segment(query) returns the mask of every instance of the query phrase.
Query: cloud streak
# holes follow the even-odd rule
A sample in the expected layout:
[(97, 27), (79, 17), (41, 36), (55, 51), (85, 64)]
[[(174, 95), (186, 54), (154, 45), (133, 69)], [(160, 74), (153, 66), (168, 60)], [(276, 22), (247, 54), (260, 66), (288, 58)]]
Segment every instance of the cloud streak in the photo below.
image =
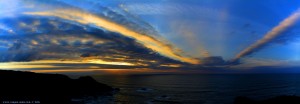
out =
[(100, 28), (103, 28), (113, 32), (117, 32), (123, 35), (134, 39), (138, 42), (142, 44), (146, 47), (159, 53), (167, 57), (177, 60), (185, 62), (194, 64), (198, 64), (200, 62), (196, 59), (190, 58), (179, 55), (179, 52), (170, 45), (162, 42), (147, 35), (138, 33), (123, 26), (113, 22), (105, 19), (93, 14), (74, 9), (55, 9), (57, 10), (53, 10), (38, 12), (25, 12), (24, 14), (28, 15), (47, 16), (52, 16), (64, 19), (86, 25), (92, 24)]
[(280, 36), (289, 29), (297, 23), (295, 22), (298, 22), (300, 18), (300, 9), (298, 9), (298, 10), (288, 17), (281, 22), (275, 27), (270, 31), (265, 34), (264, 37), (257, 41), (256, 42), (245, 49), (243, 50), (238, 54), (236, 56), (233, 60), (234, 61), (236, 61), (242, 57), (249, 55), (256, 51), (257, 51), (267, 44), (271, 42), (273, 40)]

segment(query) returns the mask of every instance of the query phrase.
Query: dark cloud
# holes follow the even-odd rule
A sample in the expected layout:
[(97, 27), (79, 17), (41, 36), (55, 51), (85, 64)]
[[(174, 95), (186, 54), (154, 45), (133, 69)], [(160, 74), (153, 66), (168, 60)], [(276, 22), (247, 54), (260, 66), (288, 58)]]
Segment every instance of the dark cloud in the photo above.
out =
[[(52, 59), (59, 60), (67, 60), (82, 59), (87, 58), (100, 59), (105, 61), (116, 62), (126, 62), (136, 64), (146, 65), (148, 67), (158, 67), (162, 64), (183, 64), (183, 63), (163, 56), (159, 54), (152, 50), (145, 47), (131, 38), (123, 36), (117, 33), (107, 31), (103, 29), (92, 27), (88, 25), (75, 25), (64, 20), (55, 18), (48, 18), (25, 16), (21, 16), (17, 18), (11, 18), (1, 19), (0, 23), (4, 23), (11, 27), (15, 30), (17, 34), (5, 35), (0, 35), (0, 41), (5, 41), (3, 42), (11, 45), (7, 47), (7, 51), (0, 55), (1, 58), (0, 61), (4, 62), (15, 61), (23, 61), (46, 60)], [(103, 68), (103, 64), (101, 67)]]
[(225, 60), (220, 56), (213, 56), (209, 57), (206, 57), (202, 59), (203, 64), (209, 66), (226, 65), (225, 64)]
[[(90, 13), (95, 14), (104, 18), (111, 21), (115, 22), (128, 28), (139, 33), (144, 34), (155, 36), (159, 36), (158, 32), (150, 25), (139, 18), (127, 12), (122, 10), (122, 8), (115, 8), (119, 11), (113, 10), (103, 5), (97, 1), (93, 1), (73, 0), (50, 0), (52, 1), (46, 0), (37, 0), (39, 1), (33, 0), (28, 0), (26, 1), (28, 4), (35, 5), (42, 5), (44, 9), (48, 9), (51, 8), (51, 5), (55, 5), (56, 8), (62, 8), (75, 9), (79, 9), (83, 11), (86, 11)], [(93, 27), (93, 24), (88, 24), (92, 27)]]
[(227, 66), (238, 65), (242, 64), (240, 60), (224, 60), (222, 56), (209, 56), (211, 57), (206, 57), (202, 59), (201, 60), (203, 64), (199, 66), (201, 67), (202, 65), (207, 66)]

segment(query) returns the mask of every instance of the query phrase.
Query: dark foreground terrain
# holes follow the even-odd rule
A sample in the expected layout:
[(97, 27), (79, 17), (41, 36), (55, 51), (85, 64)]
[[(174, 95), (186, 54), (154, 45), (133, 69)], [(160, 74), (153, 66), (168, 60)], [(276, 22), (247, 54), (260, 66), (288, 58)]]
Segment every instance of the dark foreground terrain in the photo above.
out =
[(113, 88), (104, 84), (99, 83), (92, 78), (87, 76), (85, 77), (81, 77), (77, 79), (71, 79), (65, 75), (53, 74), (41, 74), (29, 72), (9, 71), (0, 70), (0, 104), (4, 103), (9, 104), (13, 104), (17, 103), (28, 104), (70, 104), (76, 103), (70, 99), (86, 96), (110, 96), (114, 90)]

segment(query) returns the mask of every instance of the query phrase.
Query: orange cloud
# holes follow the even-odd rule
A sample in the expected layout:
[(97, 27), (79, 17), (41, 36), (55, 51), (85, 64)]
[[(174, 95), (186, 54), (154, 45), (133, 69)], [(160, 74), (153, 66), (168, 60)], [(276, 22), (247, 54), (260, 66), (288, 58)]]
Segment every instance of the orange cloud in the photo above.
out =
[(93, 14), (74, 9), (57, 9), (55, 10), (39, 12), (25, 12), (24, 14), (30, 15), (45, 16), (52, 16), (72, 21), (87, 25), (90, 24), (106, 29), (110, 31), (117, 32), (123, 35), (134, 39), (138, 42), (142, 44), (146, 47), (155, 51), (167, 57), (184, 62), (190, 63), (193, 64), (198, 64), (201, 62), (197, 59), (191, 58), (183, 56), (181, 56), (179, 51), (170, 45), (156, 39), (145, 34), (141, 34), (126, 27), (113, 22), (105, 19)]

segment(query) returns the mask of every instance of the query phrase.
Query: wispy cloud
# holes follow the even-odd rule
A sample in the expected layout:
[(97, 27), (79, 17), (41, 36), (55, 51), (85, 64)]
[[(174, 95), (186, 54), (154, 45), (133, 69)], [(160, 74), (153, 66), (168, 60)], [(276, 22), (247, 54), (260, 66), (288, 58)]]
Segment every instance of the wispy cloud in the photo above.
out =
[(0, 24), (0, 35), (6, 34), (7, 33), (11, 34), (15, 33), (14, 30), (8, 27), (3, 24)]
[(162, 3), (130, 3), (128, 4), (124, 4), (122, 7), (130, 12), (133, 12), (134, 14), (143, 15), (178, 15), (189, 14), (190, 16), (191, 12), (193, 15), (204, 15), (202, 14), (211, 15), (218, 14), (224, 10), (220, 10), (213, 8), (208, 8), (204, 6), (199, 6), (190, 4), (174, 3), (160, 4)]
[(19, 2), (20, 4), (20, 0), (12, 0), (8, 2), (5, 0), (0, 0), (0, 18), (9, 17), (14, 17), (16, 12), (17, 12), (20, 5)]
[(182, 20), (178, 20), (173, 22), (170, 25), (170, 27), (172, 31), (173, 32), (169, 34), (179, 35), (176, 37), (180, 37), (181, 40), (185, 42), (191, 47), (190, 51), (194, 52), (190, 55), (192, 56), (197, 57), (210, 57), (210, 54), (203, 45), (201, 41), (198, 39), (197, 35), (202, 34), (196, 31), (200, 27), (194, 26), (193, 25), (193, 24), (186, 22)]

